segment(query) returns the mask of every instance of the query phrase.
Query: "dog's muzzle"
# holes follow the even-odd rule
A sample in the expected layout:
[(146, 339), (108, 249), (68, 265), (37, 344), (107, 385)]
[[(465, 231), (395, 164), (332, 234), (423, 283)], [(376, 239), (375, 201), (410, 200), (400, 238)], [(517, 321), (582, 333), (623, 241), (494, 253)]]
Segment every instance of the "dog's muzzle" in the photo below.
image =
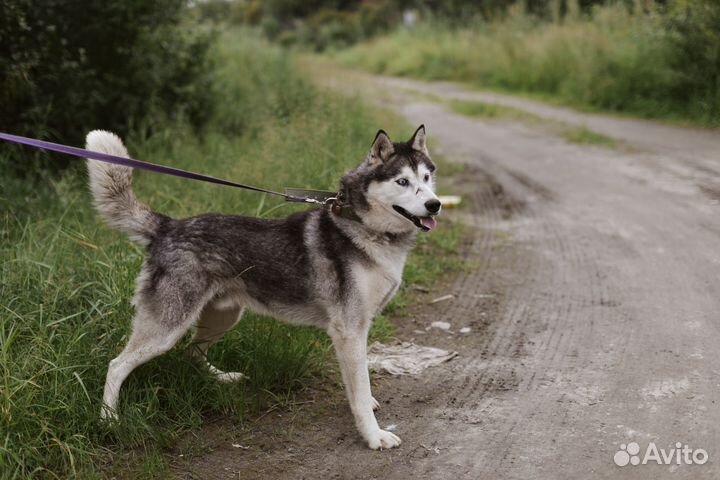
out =
[(437, 222), (434, 216), (426, 216), (420, 217), (412, 214), (402, 207), (397, 205), (393, 205), (393, 209), (401, 215), (409, 220), (417, 227), (423, 231), (429, 231), (433, 229), (437, 226)]

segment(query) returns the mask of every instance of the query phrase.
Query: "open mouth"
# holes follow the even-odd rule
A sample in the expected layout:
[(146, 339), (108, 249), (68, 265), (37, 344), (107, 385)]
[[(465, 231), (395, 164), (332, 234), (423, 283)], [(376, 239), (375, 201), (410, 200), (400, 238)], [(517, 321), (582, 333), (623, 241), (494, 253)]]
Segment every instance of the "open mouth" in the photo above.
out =
[(412, 214), (403, 208), (397, 205), (393, 205), (393, 209), (401, 215), (409, 220), (417, 227), (423, 231), (429, 231), (433, 229), (437, 226), (437, 222), (433, 216), (429, 216), (419, 217)]

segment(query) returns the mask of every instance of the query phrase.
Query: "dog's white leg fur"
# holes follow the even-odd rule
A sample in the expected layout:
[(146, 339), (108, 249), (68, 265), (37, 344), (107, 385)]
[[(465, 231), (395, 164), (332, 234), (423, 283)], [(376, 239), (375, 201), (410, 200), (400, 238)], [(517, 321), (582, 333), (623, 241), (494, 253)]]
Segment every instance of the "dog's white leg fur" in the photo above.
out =
[(397, 447), (401, 442), (400, 438), (390, 432), (381, 430), (374, 415), (373, 410), (376, 403), (371, 394), (369, 372), (367, 366), (367, 330), (354, 332), (339, 331), (331, 326), (328, 332), (333, 342), (340, 366), (341, 372), (356, 425), (360, 433), (366, 441), (371, 449), (383, 449)]
[(187, 320), (172, 329), (159, 325), (149, 312), (139, 310), (133, 320), (133, 329), (128, 343), (123, 351), (109, 363), (103, 398), (103, 406), (101, 412), (101, 419), (117, 419), (117, 407), (120, 389), (124, 381), (135, 368), (164, 353), (171, 349), (189, 328), (192, 322)]
[(208, 290), (205, 297), (191, 300), (185, 304), (169, 305), (170, 304), (151, 306), (152, 302), (141, 294), (136, 296), (136, 314), (133, 320), (130, 338), (124, 350), (114, 359), (109, 364), (104, 391), (101, 418), (114, 420), (118, 419), (117, 408), (120, 389), (124, 381), (135, 368), (168, 351), (175, 345), (190, 328), (198, 317), (204, 304), (214, 295), (213, 291)]
[(216, 376), (219, 381), (226, 383), (231, 383), (241, 380), (246, 377), (242, 372), (225, 372), (215, 367), (207, 361), (207, 352), (211, 345), (218, 341), (231, 329), (238, 323), (243, 314), (244, 309), (240, 308), (220, 309), (210, 304), (205, 307), (201, 314), (196, 326), (196, 330), (190, 347), (192, 356), (204, 362), (210, 372)]
[[(377, 399), (373, 396), (371, 396), (371, 400), (373, 412), (379, 410), (380, 406), (380, 404)], [(369, 371), (369, 366), (367, 366), (368, 369)]]

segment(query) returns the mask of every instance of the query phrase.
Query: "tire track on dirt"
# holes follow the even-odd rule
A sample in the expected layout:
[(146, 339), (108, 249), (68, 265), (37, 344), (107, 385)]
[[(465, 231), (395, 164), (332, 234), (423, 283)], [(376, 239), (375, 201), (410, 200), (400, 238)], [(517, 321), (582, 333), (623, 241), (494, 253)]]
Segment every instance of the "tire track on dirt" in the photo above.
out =
[[(469, 401), (476, 402), (471, 406), (477, 406), (484, 398), (485, 392), (505, 388), (506, 373), (498, 365), (488, 364), (488, 359), (497, 358), (498, 355), (514, 354), (517, 345), (516, 338), (519, 325), (511, 317), (509, 322), (496, 318), (490, 327), (492, 331), (487, 333), (476, 347), (465, 355), (462, 368), (463, 374), (468, 380), (450, 390), (451, 401), (450, 405), (459, 409), (464, 409)], [(505, 249), (506, 245), (494, 245), (493, 237), (497, 237), (497, 232), (505, 232), (507, 220), (514, 217), (524, 210), (525, 206), (522, 202), (518, 202), (492, 174), (485, 173), (487, 187), (481, 193), (473, 196), (473, 210), (479, 214), (475, 220), (475, 232), (487, 232), (481, 250), (476, 253), (484, 258), (484, 263), (463, 279), (465, 290), (460, 292), (459, 298), (472, 299), (476, 294), (496, 282), (489, 278), (497, 269), (493, 268), (494, 258), (492, 254), (497, 248)], [(455, 308), (447, 312), (446, 319), (466, 318), (475, 314), (478, 306), (483, 306), (483, 302), (465, 300), (457, 303)], [(513, 254), (510, 258), (506, 258), (504, 267), (511, 271), (533, 271), (529, 256)], [(515, 297), (502, 298), (503, 309), (516, 310), (522, 307)], [(477, 375), (477, 364), (487, 364), (481, 375)], [(491, 287), (491, 291), (499, 289)], [(487, 403), (486, 408), (492, 407)]]
[[(534, 401), (514, 411), (514, 418), (493, 434), (485, 435), (485, 440), (495, 453), (486, 457), (495, 458), (491, 464), (478, 465), (470, 471), (500, 471), (502, 466), (512, 464), (513, 437), (524, 419), (547, 410), (548, 404), (566, 401), (567, 395), (551, 388), (553, 383), (565, 381), (560, 370), (583, 368), (593, 360), (590, 354), (578, 355), (578, 343), (587, 342), (596, 321), (603, 322), (608, 308), (612, 303), (609, 292), (601, 284), (601, 273), (595, 252), (588, 253), (583, 232), (571, 232), (548, 212), (542, 202), (552, 202), (555, 193), (515, 172), (508, 172), (488, 158), (482, 158), (480, 164), (505, 191), (513, 191), (523, 208), (513, 212), (514, 220), (498, 214), (499, 208), (487, 195), (476, 196), (480, 203), (478, 228), (510, 231), (513, 238), (522, 229), (521, 238), (512, 240), (515, 255), (497, 265), (491, 259), (498, 246), (484, 243), (486, 259), (480, 267), (494, 273), (505, 270), (527, 273), (521, 283), (503, 285), (505, 297), (494, 324), (489, 326), (486, 338), (477, 344), (476, 353), (464, 355), (462, 367), (457, 367), (452, 373), (462, 373), (464, 380), (450, 390), (448, 407), (459, 412), (468, 407), (490, 412), (496, 404), (509, 402), (502, 394), (507, 391), (519, 390), (531, 393)], [(447, 312), (446, 319), (451, 320), (470, 312), (474, 305), (463, 302)], [(576, 396), (568, 401), (596, 402), (592, 389), (586, 398)], [(516, 372), (527, 361), (533, 362), (528, 376)], [(574, 282), (588, 285), (587, 291), (578, 293), (577, 289), (567, 288)], [(478, 283), (491, 281), (482, 271), (476, 275)], [(455, 419), (453, 411), (444, 413), (446, 418)], [(465, 289), (473, 275), (462, 281)], [(482, 423), (483, 419), (471, 418), (472, 423)], [(528, 340), (531, 335), (538, 339), (534, 343)], [(563, 420), (558, 427), (566, 425), (567, 421)]]
[[(528, 277), (520, 288), (511, 288), (508, 294), (511, 298), (507, 306), (506, 322), (510, 327), (505, 331), (505, 335), (496, 337), (497, 345), (491, 354), (491, 358), (508, 358), (509, 365), (495, 364), (497, 368), (484, 370), (479, 376), (481, 383), (487, 376), (492, 380), (498, 377), (507, 375), (508, 368), (515, 372), (513, 363), (519, 361), (522, 365), (523, 359), (535, 362), (532, 376), (513, 375), (518, 385), (511, 385), (508, 390), (523, 390), (532, 392), (536, 399), (531, 408), (523, 412), (516, 412), (508, 426), (489, 439), (493, 444), (497, 445), (497, 454), (489, 456), (495, 459), (493, 464), (481, 466), (481, 470), (493, 471), (508, 463), (512, 450), (514, 434), (522, 418), (532, 415), (533, 411), (543, 408), (546, 397), (540, 387), (549, 380), (548, 371), (552, 366), (548, 361), (546, 353), (557, 353), (557, 345), (565, 334), (560, 327), (571, 312), (571, 305), (564, 294), (555, 295), (555, 291), (563, 292), (555, 287), (563, 284), (567, 277), (565, 268), (553, 268), (553, 264), (545, 258), (534, 258), (530, 270), (537, 273)], [(548, 228), (548, 224), (543, 224), (537, 233), (524, 238), (529, 245), (544, 243), (544, 247), (559, 254), (559, 266), (567, 265), (569, 258), (567, 254), (569, 250), (553, 228)], [(542, 341), (531, 346), (527, 345), (528, 339), (528, 331), (536, 331), (541, 329)], [(525, 209), (522, 214), (532, 225), (539, 222), (533, 206)], [(528, 360), (528, 347), (533, 349), (533, 360)], [(489, 388), (481, 392), (481, 399), (487, 393), (494, 394)], [(476, 369), (480, 366), (471, 364), (467, 368)], [(493, 385), (494, 381), (489, 381), (487, 385)], [(516, 264), (507, 268), (517, 268)], [(542, 277), (536, 272), (543, 272)]]

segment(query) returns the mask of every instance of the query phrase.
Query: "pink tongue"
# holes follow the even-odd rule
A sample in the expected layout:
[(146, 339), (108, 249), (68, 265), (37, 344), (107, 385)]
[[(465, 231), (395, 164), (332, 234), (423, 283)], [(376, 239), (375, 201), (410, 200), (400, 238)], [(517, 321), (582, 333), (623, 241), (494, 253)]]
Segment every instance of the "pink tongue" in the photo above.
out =
[(429, 230), (433, 229), (437, 226), (437, 222), (434, 217), (420, 217), (420, 222), (423, 226)]

